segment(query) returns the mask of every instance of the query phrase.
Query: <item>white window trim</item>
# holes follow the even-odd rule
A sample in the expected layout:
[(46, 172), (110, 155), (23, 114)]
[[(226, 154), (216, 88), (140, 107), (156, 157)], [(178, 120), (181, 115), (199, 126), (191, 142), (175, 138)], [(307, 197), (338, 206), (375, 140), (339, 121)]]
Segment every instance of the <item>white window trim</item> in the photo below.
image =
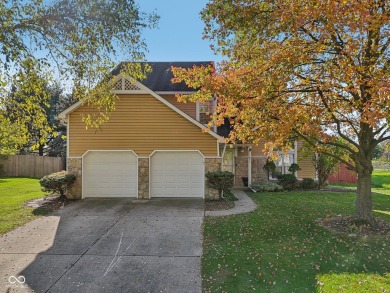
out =
[[(284, 151), (276, 151), (273, 153), (278, 153), (282, 161), (282, 174), (290, 174), (285, 172), (284, 157), (286, 154), (288, 155), (293, 154), (294, 156), (293, 163), (297, 163), (297, 145), (295, 141), (294, 145), (294, 149), (290, 149), (287, 153), (282, 152)], [(272, 176), (272, 173), (271, 173), (269, 178), (270, 180), (274, 180), (278, 178)], [(296, 171), (296, 176), (298, 179), (298, 175)]]
[[(198, 100), (196, 102), (196, 119), (199, 123), (200, 121), (200, 106), (201, 102)], [(215, 96), (212, 100), (212, 108), (213, 114), (216, 110), (217, 104), (217, 97)], [(215, 132), (217, 131), (217, 127), (215, 123), (214, 122), (212, 130)], [(203, 124), (206, 126), (207, 128), (207, 124)]]

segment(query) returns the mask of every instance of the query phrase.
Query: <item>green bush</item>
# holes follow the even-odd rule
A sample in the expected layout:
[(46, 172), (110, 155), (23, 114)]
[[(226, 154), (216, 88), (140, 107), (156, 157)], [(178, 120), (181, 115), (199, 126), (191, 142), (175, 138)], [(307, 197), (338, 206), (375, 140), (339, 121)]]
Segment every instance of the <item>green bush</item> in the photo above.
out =
[(277, 192), (285, 190), (283, 188), (283, 187), (276, 183), (268, 181), (258, 181), (260, 182), (255, 182), (250, 185), (251, 189), (255, 190), (257, 192)]
[(207, 182), (208, 186), (219, 191), (219, 198), (223, 197), (222, 196), (222, 192), (227, 190), (232, 187), (233, 187), (234, 183), (234, 174), (230, 172), (226, 171), (221, 171), (219, 172), (207, 172), (206, 174)]
[(282, 174), (277, 176), (278, 182), (278, 184), (282, 186), (284, 189), (289, 190), (293, 190), (299, 187), (299, 183), (298, 180), (295, 175), (291, 174)]
[(48, 192), (56, 193), (60, 193), (61, 196), (64, 196), (66, 192), (76, 180), (76, 175), (72, 173), (69, 173), (65, 171), (60, 171), (62, 172), (53, 173), (49, 175), (44, 176), (39, 182), (41, 186), (43, 191)]
[(297, 163), (292, 163), (288, 169), (289, 173), (290, 171), (295, 177), (295, 173), (300, 170), (301, 170), (301, 169)]
[(224, 199), (228, 201), (236, 201), (239, 199), (230, 191), (232, 190), (228, 189), (224, 191)]
[(271, 174), (274, 174), (276, 169), (276, 165), (274, 161), (273, 161), (269, 158), (268, 158), (265, 165), (263, 166), (263, 170), (266, 171), (268, 176), (267, 177), (269, 181), (269, 179)]
[(318, 185), (316, 181), (312, 178), (303, 178), (300, 184), (301, 184), (301, 188), (304, 189), (309, 190), (313, 189), (317, 189), (318, 187)]

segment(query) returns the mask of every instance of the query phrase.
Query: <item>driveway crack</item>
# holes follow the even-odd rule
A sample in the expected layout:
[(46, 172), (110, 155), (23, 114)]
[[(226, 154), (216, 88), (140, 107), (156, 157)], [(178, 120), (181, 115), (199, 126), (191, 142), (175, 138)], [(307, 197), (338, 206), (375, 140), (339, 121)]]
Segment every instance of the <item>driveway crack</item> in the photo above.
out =
[[(105, 233), (102, 233), (89, 247), (86, 251), (79, 256), (74, 263), (70, 265), (70, 267), (66, 269), (64, 273), (44, 292), (50, 292), (51, 289), (68, 273), (79, 261), (84, 255), (86, 255), (89, 250), (116, 225), (117, 225), (120, 220), (121, 220), (130, 213), (130, 211), (134, 209), (138, 204), (134, 204), (134, 206), (129, 209), (124, 215), (120, 217), (107, 229)], [(121, 259), (119, 259), (112, 267), (116, 265), (120, 260)], [(122, 231), (122, 235), (123, 237), (123, 233)], [(118, 249), (119, 251), (119, 246)], [(110, 263), (110, 265), (109, 268), (111, 265)]]

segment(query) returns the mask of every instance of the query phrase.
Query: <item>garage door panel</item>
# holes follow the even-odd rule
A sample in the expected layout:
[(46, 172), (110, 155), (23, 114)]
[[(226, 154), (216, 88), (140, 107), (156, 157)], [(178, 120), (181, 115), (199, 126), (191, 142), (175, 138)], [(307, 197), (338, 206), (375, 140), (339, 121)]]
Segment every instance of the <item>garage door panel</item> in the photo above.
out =
[(204, 168), (203, 157), (198, 151), (174, 151), (170, 152), (158, 151), (151, 156), (150, 163), (151, 167), (150, 190), (151, 197), (203, 197), (204, 193)]
[(137, 197), (138, 192), (137, 188), (138, 176), (138, 158), (132, 151), (89, 151), (83, 158), (83, 197)]

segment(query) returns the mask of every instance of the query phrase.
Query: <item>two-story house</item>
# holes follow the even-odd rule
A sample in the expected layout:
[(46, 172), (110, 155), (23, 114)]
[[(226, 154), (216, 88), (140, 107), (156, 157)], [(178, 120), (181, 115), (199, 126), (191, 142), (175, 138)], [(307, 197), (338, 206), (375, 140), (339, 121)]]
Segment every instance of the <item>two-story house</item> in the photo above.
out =
[[(148, 62), (152, 69), (145, 80), (132, 82), (130, 78), (118, 74), (113, 85), (113, 91), (119, 98), (108, 122), (102, 125), (101, 129), (86, 129), (85, 124), (82, 120), (83, 113), (92, 112), (93, 108), (80, 101), (63, 112), (58, 116), (68, 125), (67, 142), (67, 170), (77, 174), (77, 181), (70, 194), (73, 198), (102, 197), (132, 197), (142, 199), (148, 199), (154, 197), (190, 197), (213, 198), (217, 195), (216, 191), (208, 188), (205, 181), (205, 173), (209, 171), (226, 170), (235, 173), (235, 185), (243, 185), (242, 177), (247, 177), (250, 182), (266, 177), (263, 166), (266, 160), (262, 145), (225, 145), (224, 138), (228, 133), (227, 127), (220, 127), (209, 130), (206, 125), (217, 101), (213, 100), (203, 103), (178, 103), (174, 95), (194, 93), (194, 89), (190, 89), (184, 84), (173, 84), (171, 67), (190, 67), (210, 64), (212, 62)], [(280, 172), (287, 172), (288, 166), (293, 162), (298, 162), (302, 170), (298, 172), (298, 177), (316, 177), (310, 158), (299, 159), (299, 142), (294, 147), (287, 155), (281, 155), (277, 164)]]

